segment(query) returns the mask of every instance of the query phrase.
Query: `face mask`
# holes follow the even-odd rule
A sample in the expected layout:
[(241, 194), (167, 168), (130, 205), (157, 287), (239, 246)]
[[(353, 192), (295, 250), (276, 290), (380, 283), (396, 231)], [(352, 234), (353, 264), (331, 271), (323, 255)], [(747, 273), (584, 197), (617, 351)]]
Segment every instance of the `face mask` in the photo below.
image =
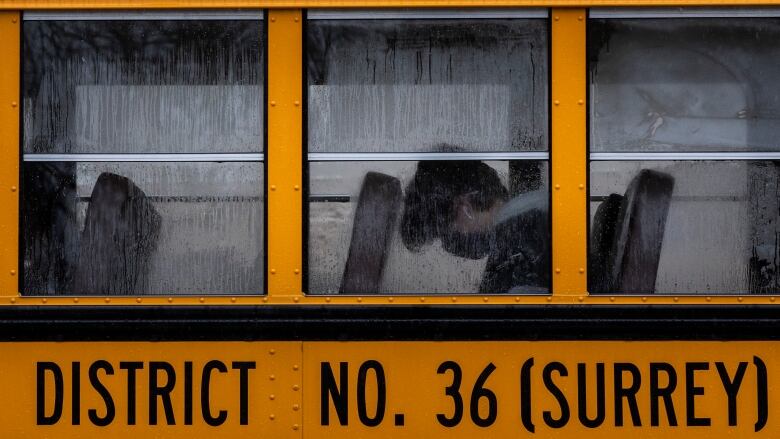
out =
[(492, 231), (466, 233), (455, 231), (451, 231), (441, 237), (442, 248), (449, 253), (461, 257), (471, 259), (480, 259), (487, 255), (491, 249), (493, 237)]

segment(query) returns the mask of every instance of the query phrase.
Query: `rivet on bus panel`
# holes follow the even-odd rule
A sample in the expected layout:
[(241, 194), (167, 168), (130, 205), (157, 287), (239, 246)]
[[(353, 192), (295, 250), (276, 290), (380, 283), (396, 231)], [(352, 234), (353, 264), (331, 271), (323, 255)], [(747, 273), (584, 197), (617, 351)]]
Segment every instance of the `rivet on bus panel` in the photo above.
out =
[(174, 299), (172, 297), (168, 297), (167, 300), (169, 303), (172, 303)]
[(579, 296), (578, 299), (579, 302), (581, 302), (585, 299), (584, 298), (583, 296)]
[(18, 103), (16, 101), (12, 101), (11, 106), (15, 108), (17, 107)]
[(47, 298), (42, 298), (42, 303), (47, 303)]
[(456, 302), (457, 302), (457, 297), (452, 297), (451, 299), (453, 303)]
[(388, 297), (388, 301), (392, 303), (394, 300), (394, 298), (392, 297)]
[(673, 298), (674, 302), (678, 302), (679, 301), (679, 297), (674, 296), (676, 297)]
[(275, 400), (275, 396), (274, 394), (270, 394), (269, 397), (270, 400)]
[(275, 375), (271, 374), (270, 376), (269, 374), (269, 380), (274, 381), (276, 379)]
[(273, 17), (269, 20), (272, 22), (276, 22), (276, 18), (274, 17)]
[(561, 273), (561, 269), (559, 268), (555, 268), (555, 272), (556, 274), (560, 274)]
[(108, 297), (107, 297), (104, 299), (105, 303), (110, 303), (111, 299)]
[(331, 298), (330, 297), (326, 297), (325, 300), (326, 303), (330, 303), (331, 302)]
[(640, 299), (644, 302), (648, 301), (647, 300), (647, 297), (644, 296)]
[(773, 296), (769, 298), (770, 302), (775, 302), (775, 297)]
[(420, 302), (425, 302), (426, 298), (425, 297), (421, 297), (420, 300)]
[(483, 300), (484, 302), (488, 302), (489, 298), (488, 297), (484, 297)]
[(362, 297), (359, 297), (355, 300), (357, 300), (357, 302), (362, 302)]
[(299, 185), (295, 185), (294, 188), (295, 191), (299, 191), (300, 190), (300, 186)]
[(16, 186), (11, 186), (10, 190), (13, 192), (16, 192), (17, 188)]
[(579, 16), (578, 17), (578, 21), (582, 21), (583, 20), (583, 16), (581, 15)]
[(276, 353), (275, 349), (270, 349), (269, 351), (269, 355), (274, 355)]
[(515, 302), (519, 302), (520, 301), (520, 297), (518, 296), (517, 296), (514, 298)]
[(299, 17), (295, 16), (294, 18), (294, 22), (299, 22)]
[(271, 101), (270, 104), (272, 107), (276, 106), (276, 101)]
[(274, 191), (276, 190), (276, 185), (271, 185), (270, 188), (273, 192)]
[(200, 303), (204, 303), (205, 302), (205, 298), (204, 297), (200, 297), (199, 299)]
[(709, 302), (713, 299), (709, 296), (707, 296), (706, 299), (707, 302)]
[(578, 187), (581, 191), (582, 190), (584, 189), (584, 185), (583, 184), (579, 184)]
[(298, 411), (300, 408), (301, 407), (297, 404), (294, 404), (292, 407), (292, 408), (294, 411)]
[(554, 103), (554, 105), (558, 106), (560, 105), (560, 101), (559, 100), (555, 100)]
[(18, 19), (17, 21), (17, 18), (12, 18), (12, 23), (17, 23)]
[(562, 187), (558, 184), (556, 184), (555, 187), (556, 190), (558, 190)]
[(585, 271), (584, 268), (579, 268), (579, 270), (578, 270), (580, 274), (584, 274)]
[(232, 303), (234, 303), (238, 300), (237, 299), (236, 297), (231, 297), (231, 299), (230, 299)]
[(270, 420), (275, 420), (275, 416), (274, 414), (270, 414), (269, 417)]
[(547, 302), (551, 302), (552, 301), (552, 297), (548, 296), (549, 297), (546, 297)]
[(297, 424), (293, 424), (292, 428), (293, 430), (297, 430), (299, 429), (299, 425)]
[(299, 369), (299, 365), (295, 364), (296, 365), (292, 365), (294, 366), (292, 367), (294, 371), (300, 370)]
[(300, 299), (299, 297), (294, 297), (293, 300), (296, 303), (298, 303)]
[(78, 297), (74, 297), (73, 300), (74, 303), (78, 303), (79, 302), (79, 298)]
[(271, 268), (273, 269), (270, 270), (272, 275), (275, 274), (276, 274), (276, 269)]
[(613, 296), (612, 296), (608, 299), (612, 302), (614, 302), (616, 298)]
[(136, 297), (136, 302), (139, 303), (140, 303), (142, 302), (142, 298), (138, 297), (137, 299)]
[(16, 270), (10, 270), (10, 275), (14, 276), (16, 274)]
[(583, 105), (584, 103), (585, 102), (581, 99), (577, 101), (578, 105)]
[(292, 386), (292, 390), (294, 391), (298, 391), (300, 388), (300, 386), (296, 384)]
[(296, 100), (295, 99), (294, 104), (296, 107), (299, 106), (300, 106), (300, 101)]
[(300, 270), (296, 268), (295, 270), (294, 268), (294, 273), (297, 274), (301, 273), (300, 272)]
[(736, 299), (740, 302), (744, 301), (743, 300), (743, 297), (740, 296)]
[(11, 298), (10, 301), (12, 304), (16, 303), (16, 298)]
[(560, 17), (559, 19), (559, 16), (554, 16), (554, 20), (557, 21), (559, 21)]
[(267, 297), (263, 297), (262, 301), (265, 303), (268, 302), (268, 298)]

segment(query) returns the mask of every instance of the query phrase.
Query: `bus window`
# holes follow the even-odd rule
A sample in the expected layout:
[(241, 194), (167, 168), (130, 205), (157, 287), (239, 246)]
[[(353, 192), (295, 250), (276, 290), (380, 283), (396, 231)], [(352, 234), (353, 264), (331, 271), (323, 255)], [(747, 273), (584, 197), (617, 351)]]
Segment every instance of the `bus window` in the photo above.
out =
[(780, 290), (780, 197), (780, 123), (780, 86), (778, 82), (780, 48), (773, 42), (780, 38), (780, 18), (706, 18), (695, 16), (679, 18), (617, 18), (594, 12), (588, 29), (591, 109), (590, 114), (590, 201), (591, 223), (589, 288), (592, 293), (777, 294)]
[(27, 15), (23, 30), (23, 150), (22, 189), (23, 295), (261, 294), (263, 290), (264, 248), (263, 104), (264, 100), (262, 13), (218, 13), (203, 15), (196, 13), (112, 14), (43, 14), (47, 19)]
[(499, 11), (450, 14), (446, 11), (412, 13), (385, 11), (369, 20), (359, 20), (361, 13), (310, 12), (306, 27), (308, 174), (308, 292), (314, 294), (380, 294), (477, 293), (547, 294), (550, 286), (550, 249), (548, 172), (548, 45), (546, 11)]

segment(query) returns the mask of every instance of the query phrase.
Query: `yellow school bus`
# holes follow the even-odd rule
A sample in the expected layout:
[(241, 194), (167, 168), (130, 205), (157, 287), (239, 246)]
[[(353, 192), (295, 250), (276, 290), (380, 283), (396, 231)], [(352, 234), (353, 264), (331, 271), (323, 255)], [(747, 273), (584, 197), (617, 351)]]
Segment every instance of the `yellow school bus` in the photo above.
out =
[(776, 437), (780, 431), (780, 311), (780, 82), (780, 4), (770, 1), (373, 0), (0, 0), (0, 436), (9, 438), (162, 437), (363, 437)]

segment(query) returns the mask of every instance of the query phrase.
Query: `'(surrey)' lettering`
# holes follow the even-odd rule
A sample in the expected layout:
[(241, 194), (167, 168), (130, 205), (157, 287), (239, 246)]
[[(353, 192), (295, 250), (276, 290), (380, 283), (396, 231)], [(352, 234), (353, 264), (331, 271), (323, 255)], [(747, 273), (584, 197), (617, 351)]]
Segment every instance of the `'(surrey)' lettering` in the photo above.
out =
[[(563, 428), (571, 422), (577, 422), (588, 428), (597, 428), (609, 422), (607, 414), (611, 410), (613, 426), (656, 427), (663, 425), (675, 427), (681, 424), (690, 427), (706, 427), (712, 425), (714, 413), (706, 414), (700, 412), (701, 400), (707, 398), (709, 392), (719, 391), (725, 393), (727, 404), (722, 411), (730, 427), (748, 421), (740, 415), (737, 397), (744, 386), (746, 376), (751, 369), (754, 376), (757, 413), (753, 428), (757, 433), (766, 426), (768, 415), (768, 385), (766, 364), (755, 355), (751, 364), (745, 361), (736, 364), (720, 362), (686, 362), (681, 370), (666, 362), (654, 362), (641, 366), (630, 362), (607, 364), (599, 362), (594, 364), (576, 363), (576, 372), (570, 374), (569, 367), (559, 362), (551, 362), (541, 367), (535, 366), (533, 357), (526, 360), (520, 369), (520, 418), (526, 430), (533, 433), (537, 428), (532, 419), (534, 413), (541, 413), (544, 424), (549, 428)], [(531, 383), (540, 379), (544, 389), (555, 402), (552, 406), (535, 409)], [(705, 374), (716, 374), (723, 388), (706, 388), (701, 384)], [(640, 413), (640, 398), (649, 398), (649, 413)], [(685, 404), (675, 406), (672, 396), (680, 393)], [(607, 397), (605, 383), (612, 380), (612, 394)], [(572, 416), (571, 404), (576, 401), (576, 417)], [(577, 389), (568, 394), (562, 389)], [(572, 386), (572, 380), (576, 380), (576, 386)], [(540, 376), (535, 375), (540, 368)]]

